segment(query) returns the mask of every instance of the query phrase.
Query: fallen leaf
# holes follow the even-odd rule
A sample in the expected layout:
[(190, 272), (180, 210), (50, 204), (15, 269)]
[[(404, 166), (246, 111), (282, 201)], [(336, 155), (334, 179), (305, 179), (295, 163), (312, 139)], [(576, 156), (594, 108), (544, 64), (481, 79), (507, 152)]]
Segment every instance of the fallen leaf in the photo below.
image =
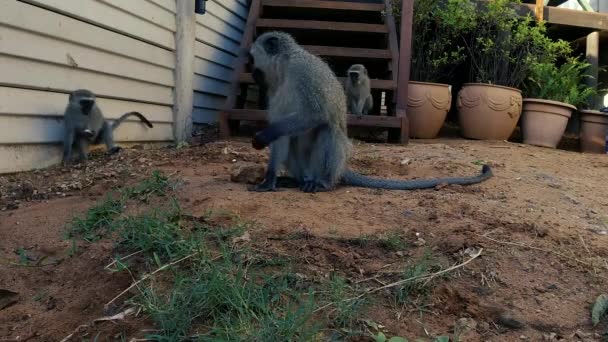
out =
[(592, 309), (592, 320), (593, 326), (596, 326), (600, 321), (603, 316), (607, 313), (608, 313), (608, 296), (607, 294), (603, 294), (599, 296), (598, 296)]

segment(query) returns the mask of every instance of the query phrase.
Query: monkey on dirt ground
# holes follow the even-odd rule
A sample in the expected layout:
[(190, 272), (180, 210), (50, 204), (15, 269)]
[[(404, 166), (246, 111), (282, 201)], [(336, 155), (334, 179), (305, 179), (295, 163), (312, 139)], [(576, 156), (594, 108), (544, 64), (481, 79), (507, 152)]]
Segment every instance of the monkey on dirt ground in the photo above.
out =
[(63, 162), (64, 165), (68, 165), (72, 159), (72, 149), (75, 148), (79, 154), (79, 158), (83, 161), (88, 160), (88, 148), (89, 144), (98, 144), (103, 142), (111, 155), (117, 152), (121, 149), (114, 144), (113, 132), (128, 116), (136, 116), (149, 127), (153, 127), (152, 123), (139, 112), (129, 112), (123, 115), (111, 124), (106, 121), (101, 111), (96, 103), (96, 97), (94, 93), (85, 89), (79, 89), (72, 92), (69, 96), (68, 104), (65, 110), (64, 121)]
[[(371, 178), (357, 173), (349, 169), (346, 164), (352, 147), (347, 135), (347, 109), (344, 89), (331, 69), (324, 61), (303, 49), (289, 34), (281, 32), (266, 32), (257, 38), (249, 52), (253, 59), (255, 67), (263, 73), (268, 89), (268, 126), (255, 134), (251, 145), (258, 150), (270, 145), (270, 154), (264, 181), (249, 190), (258, 191), (274, 191), (279, 187), (299, 187), (302, 191), (312, 193), (332, 190), (339, 184), (370, 188), (397, 189), (404, 190), (430, 188), (443, 184), (453, 184), (466, 185), (479, 183), (492, 177), (490, 166), (484, 165), (481, 174), (476, 176), (455, 178), (409, 180), (398, 180)], [(278, 177), (278, 173), (283, 165), (288, 170), (289, 177)]]
[(345, 84), (345, 88), (347, 99), (347, 108), (349, 113), (360, 116), (367, 115), (373, 109), (373, 98), (371, 93), (370, 82), (367, 70), (363, 64), (354, 64), (347, 70), (347, 78)]

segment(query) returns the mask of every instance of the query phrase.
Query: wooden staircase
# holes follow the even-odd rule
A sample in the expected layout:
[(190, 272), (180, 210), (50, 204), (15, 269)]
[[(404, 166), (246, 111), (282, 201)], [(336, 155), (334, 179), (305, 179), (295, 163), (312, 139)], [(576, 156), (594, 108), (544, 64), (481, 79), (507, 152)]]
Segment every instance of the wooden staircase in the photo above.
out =
[[(251, 108), (252, 94), (251, 90), (257, 88), (251, 73), (247, 51), (257, 35), (269, 30), (278, 30), (290, 33), (308, 51), (325, 59), (342, 82), (345, 82), (346, 71), (351, 64), (360, 63), (365, 65), (370, 75), (374, 107), (370, 114), (361, 117), (348, 114), (348, 126), (387, 128), (390, 140), (408, 143), (408, 122), (405, 114), (396, 115), (395, 109), (399, 58), (399, 51), (395, 23), (388, 9), (391, 5), (389, 0), (252, 0), (246, 27), (241, 44), (241, 54), (237, 60), (231, 92), (219, 117), (221, 138), (227, 138), (237, 129), (240, 121), (266, 121), (266, 112), (261, 100), (257, 101), (257, 108)], [(381, 106), (382, 93), (384, 93), (385, 105)]]

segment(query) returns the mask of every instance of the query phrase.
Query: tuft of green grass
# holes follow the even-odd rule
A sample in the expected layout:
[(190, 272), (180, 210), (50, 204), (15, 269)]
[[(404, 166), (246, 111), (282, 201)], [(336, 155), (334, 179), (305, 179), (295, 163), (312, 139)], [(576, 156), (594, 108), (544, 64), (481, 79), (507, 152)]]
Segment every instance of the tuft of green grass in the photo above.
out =
[(167, 293), (147, 286), (133, 301), (141, 306), (156, 324), (159, 332), (145, 337), (155, 341), (182, 341), (188, 338), (198, 341), (310, 341), (319, 331), (318, 326), (311, 322), (312, 313), (315, 307), (312, 291), (304, 297), (294, 290), (293, 281), (297, 277), (269, 277), (255, 269), (246, 270), (241, 263), (235, 262), (235, 255), (239, 252), (223, 247), (220, 260), (205, 258), (193, 265), (186, 271), (177, 271), (172, 288)]
[[(414, 280), (394, 288), (393, 292), (395, 301), (397, 304), (404, 305), (409, 304), (416, 300), (425, 298), (430, 293), (430, 288), (423, 283), (424, 282)], [(417, 277), (427, 274), (431, 271), (433, 259), (431, 251), (429, 249), (425, 249), (424, 254), (417, 261), (405, 268), (401, 278), (406, 279)]]
[(337, 328), (350, 328), (354, 327), (359, 316), (358, 314), (365, 304), (365, 300), (363, 298), (351, 299), (357, 295), (346, 282), (345, 278), (335, 275), (333, 275), (330, 279), (328, 286), (329, 298), (328, 298), (330, 302), (334, 303), (334, 310), (330, 319)]
[(390, 231), (381, 235), (378, 239), (378, 241), (381, 247), (387, 250), (394, 251), (404, 250), (407, 249), (407, 241), (400, 232), (396, 231)]
[(101, 238), (106, 234), (112, 231), (116, 228), (113, 224), (115, 220), (123, 211), (123, 203), (121, 199), (112, 198), (112, 194), (108, 194), (101, 202), (88, 209), (84, 217), (76, 217), (72, 219), (66, 238), (80, 237), (85, 240), (90, 242), (99, 240)]
[(155, 170), (150, 176), (134, 186), (122, 190), (117, 193), (108, 193), (103, 200), (87, 210), (84, 217), (74, 217), (68, 226), (66, 234), (66, 238), (72, 238), (79, 237), (90, 242), (96, 241), (102, 238), (106, 235), (118, 229), (118, 224), (116, 220), (123, 212), (127, 200), (132, 199), (137, 199), (147, 202), (152, 195), (162, 196), (170, 188), (175, 187), (176, 182), (172, 182), (163, 174)]

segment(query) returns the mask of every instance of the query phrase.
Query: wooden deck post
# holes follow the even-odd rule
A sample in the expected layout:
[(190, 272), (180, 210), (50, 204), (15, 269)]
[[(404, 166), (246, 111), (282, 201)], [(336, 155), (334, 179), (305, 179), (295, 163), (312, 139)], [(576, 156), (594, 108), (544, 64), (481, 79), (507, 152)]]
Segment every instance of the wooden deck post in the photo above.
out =
[(399, 58), (398, 73), (398, 79), (396, 91), (397, 102), (396, 105), (396, 115), (402, 117), (401, 140), (402, 145), (409, 143), (409, 121), (407, 117), (407, 112), (408, 86), (410, 75), (411, 49), (414, 0), (402, 0), (400, 36)]
[[(600, 35), (599, 30), (591, 33), (587, 36), (586, 47), (586, 56), (587, 62), (591, 64), (587, 71), (587, 75), (592, 77), (586, 79), (586, 84), (591, 87), (597, 89), (599, 73), (599, 62), (600, 40), (599, 42)], [(602, 105), (598, 100), (598, 96), (592, 96), (588, 101), (589, 109), (599, 109)]]
[(175, 36), (176, 44), (175, 54), (176, 58), (175, 73), (174, 103), (173, 108), (173, 127), (174, 139), (176, 143), (186, 142), (190, 142), (192, 135), (192, 117), (194, 93), (193, 84), (195, 52), (195, 30), (196, 22), (195, 5), (193, 1), (182, 1), (176, 1), (176, 32)]
[(535, 11), (536, 20), (539, 21), (539, 22), (544, 20), (543, 15), (544, 15), (543, 11), (544, 7), (544, 1), (542, 0), (536, 0), (534, 13)]

